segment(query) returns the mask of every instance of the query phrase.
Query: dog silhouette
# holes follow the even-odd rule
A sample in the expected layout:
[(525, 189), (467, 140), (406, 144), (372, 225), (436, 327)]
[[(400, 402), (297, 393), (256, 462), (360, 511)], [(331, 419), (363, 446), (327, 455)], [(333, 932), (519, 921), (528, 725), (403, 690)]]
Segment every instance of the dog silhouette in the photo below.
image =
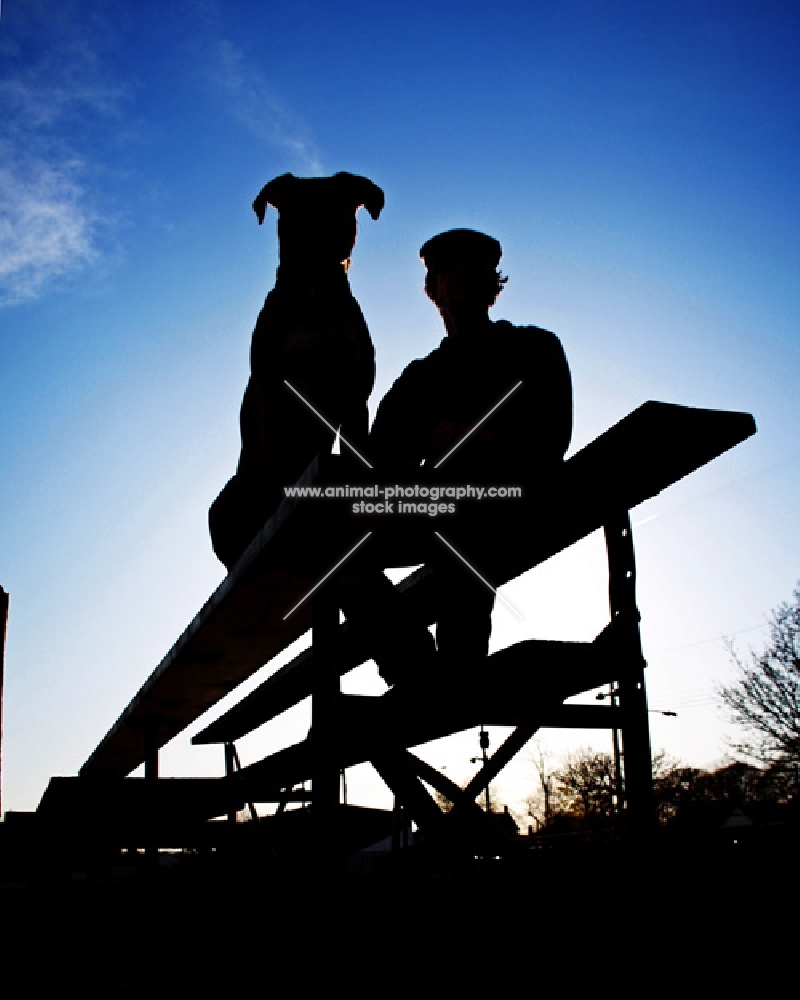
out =
[(250, 351), (251, 373), (240, 410), (241, 450), (237, 470), (209, 509), (209, 526), (214, 552), (229, 570), (283, 498), (283, 488), (294, 484), (317, 453), (331, 450), (335, 427), (346, 441), (360, 451), (369, 433), (367, 403), (375, 378), (375, 352), (362, 312), (350, 289), (347, 272), (356, 237), (356, 212), (363, 206), (375, 220), (384, 206), (384, 192), (369, 179), (341, 171), (329, 178), (299, 178), (287, 173), (268, 182), (252, 204), (261, 225), (270, 204), (278, 211), (279, 264), (274, 288), (269, 292), (255, 326)]

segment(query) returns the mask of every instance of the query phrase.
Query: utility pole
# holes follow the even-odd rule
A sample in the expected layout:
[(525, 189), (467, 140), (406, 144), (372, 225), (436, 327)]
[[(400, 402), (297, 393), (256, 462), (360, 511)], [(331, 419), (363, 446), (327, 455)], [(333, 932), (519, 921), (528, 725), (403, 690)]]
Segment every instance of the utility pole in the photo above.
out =
[[(489, 745), (489, 735), (482, 723), (480, 726), (480, 739), (481, 757), (471, 757), (469, 762), (474, 763), (482, 762), (485, 768), (488, 763), (488, 757), (487, 752)], [(491, 812), (491, 804), (489, 783), (487, 783), (484, 790), (485, 806), (485, 810), (487, 814)]]

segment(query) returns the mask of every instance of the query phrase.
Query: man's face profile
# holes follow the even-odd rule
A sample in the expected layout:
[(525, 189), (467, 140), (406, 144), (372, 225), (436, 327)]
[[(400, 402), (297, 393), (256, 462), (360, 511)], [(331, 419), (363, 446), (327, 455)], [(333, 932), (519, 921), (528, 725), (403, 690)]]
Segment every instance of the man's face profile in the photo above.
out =
[(430, 298), (441, 309), (452, 312), (467, 309), (483, 309), (492, 304), (494, 300), (494, 288), (496, 284), (496, 275), (493, 268), (488, 268), (484, 262), (475, 262), (463, 261), (450, 263), (427, 276), (426, 287)]

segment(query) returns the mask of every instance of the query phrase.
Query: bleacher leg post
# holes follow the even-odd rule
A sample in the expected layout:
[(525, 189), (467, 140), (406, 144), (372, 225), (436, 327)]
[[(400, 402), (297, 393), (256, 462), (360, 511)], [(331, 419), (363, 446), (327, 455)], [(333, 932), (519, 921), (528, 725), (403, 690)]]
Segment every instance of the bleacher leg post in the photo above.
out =
[(340, 695), (340, 682), (335, 660), (339, 625), (339, 608), (331, 589), (325, 589), (313, 597), (312, 618), (313, 667), (312, 705), (313, 766), (312, 771), (312, 802), (317, 852), (320, 857), (335, 855), (338, 838), (337, 821), (340, 785), (340, 768), (332, 751), (336, 734), (337, 712)]
[[(151, 724), (146, 727), (144, 735), (145, 743), (144, 776), (146, 781), (157, 781), (159, 773), (159, 752), (158, 733), (156, 725)], [(148, 837), (148, 842), (145, 846), (146, 856), (150, 865), (156, 865), (158, 858), (158, 843)]]
[(640, 615), (636, 602), (635, 584), (636, 580), (634, 547), (629, 512), (624, 512), (606, 521), (604, 526), (609, 566), (609, 599), (613, 636), (619, 655), (620, 671), (617, 686), (617, 697), (622, 716), (622, 748), (627, 834), (636, 841), (646, 839), (653, 830), (655, 817), (653, 796), (652, 763), (644, 669), (646, 665), (642, 652), (639, 627)]
[(159, 772), (159, 753), (158, 736), (156, 727), (151, 725), (146, 728), (145, 733), (145, 744), (144, 777), (147, 779), (157, 779)]
[[(224, 745), (225, 769), (225, 774), (226, 778), (230, 778), (234, 774), (235, 768), (235, 751), (234, 744), (227, 741)], [(236, 825), (236, 810), (228, 811), (227, 818), (229, 824)]]

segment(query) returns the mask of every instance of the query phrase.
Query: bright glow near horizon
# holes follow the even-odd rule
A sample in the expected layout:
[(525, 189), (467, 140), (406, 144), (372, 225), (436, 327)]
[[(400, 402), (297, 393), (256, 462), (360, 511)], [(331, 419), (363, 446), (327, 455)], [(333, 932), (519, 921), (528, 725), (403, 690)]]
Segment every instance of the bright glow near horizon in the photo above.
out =
[[(653, 745), (698, 766), (722, 760), (726, 725), (715, 706), (714, 685), (729, 674), (726, 634), (743, 649), (763, 643), (769, 610), (790, 597), (800, 573), (798, 447), (798, 142), (800, 10), (780, 0), (643, 4), (620, 0), (573, 0), (557, 5), (508, 2), (499, 17), (478, 3), (328, 4), (185, 1), (144, 19), (131, 0), (46, 0), (3, 9), (0, 24), (0, 310), (3, 492), (0, 496), (0, 582), (10, 594), (3, 725), (3, 809), (34, 809), (51, 774), (73, 775), (225, 574), (210, 550), (207, 507), (236, 466), (239, 405), (247, 377), (250, 333), (277, 264), (273, 212), (259, 228), (249, 204), (266, 180), (289, 170), (303, 176), (347, 170), (368, 176), (386, 191), (386, 208), (376, 223), (362, 212), (349, 277), (377, 345), (378, 375), (371, 410), (409, 359), (427, 354), (442, 339), (441, 321), (424, 294), (418, 249), (432, 234), (458, 225), (480, 229), (500, 238), (508, 283), (492, 315), (555, 330), (564, 344), (575, 380), (574, 452), (647, 399), (754, 413), (758, 435), (633, 512), (643, 639), (651, 707), (676, 710), (678, 718), (652, 715)], [(493, 647), (530, 637), (590, 639), (607, 621), (605, 556), (598, 534), (504, 590), (523, 622), (497, 602)], [(163, 751), (164, 774), (222, 773), (222, 750), (188, 745), (203, 720)], [(305, 735), (304, 706), (241, 742), (243, 763)], [(455, 779), (466, 777), (479, 746), (474, 732), (426, 752)], [(502, 799), (518, 810), (535, 782), (533, 768), (521, 758), (496, 783)], [(608, 746), (606, 733), (546, 733), (548, 747)], [(349, 800), (387, 801), (363, 768), (349, 780)], [(369, 665), (352, 682), (381, 689)]]

